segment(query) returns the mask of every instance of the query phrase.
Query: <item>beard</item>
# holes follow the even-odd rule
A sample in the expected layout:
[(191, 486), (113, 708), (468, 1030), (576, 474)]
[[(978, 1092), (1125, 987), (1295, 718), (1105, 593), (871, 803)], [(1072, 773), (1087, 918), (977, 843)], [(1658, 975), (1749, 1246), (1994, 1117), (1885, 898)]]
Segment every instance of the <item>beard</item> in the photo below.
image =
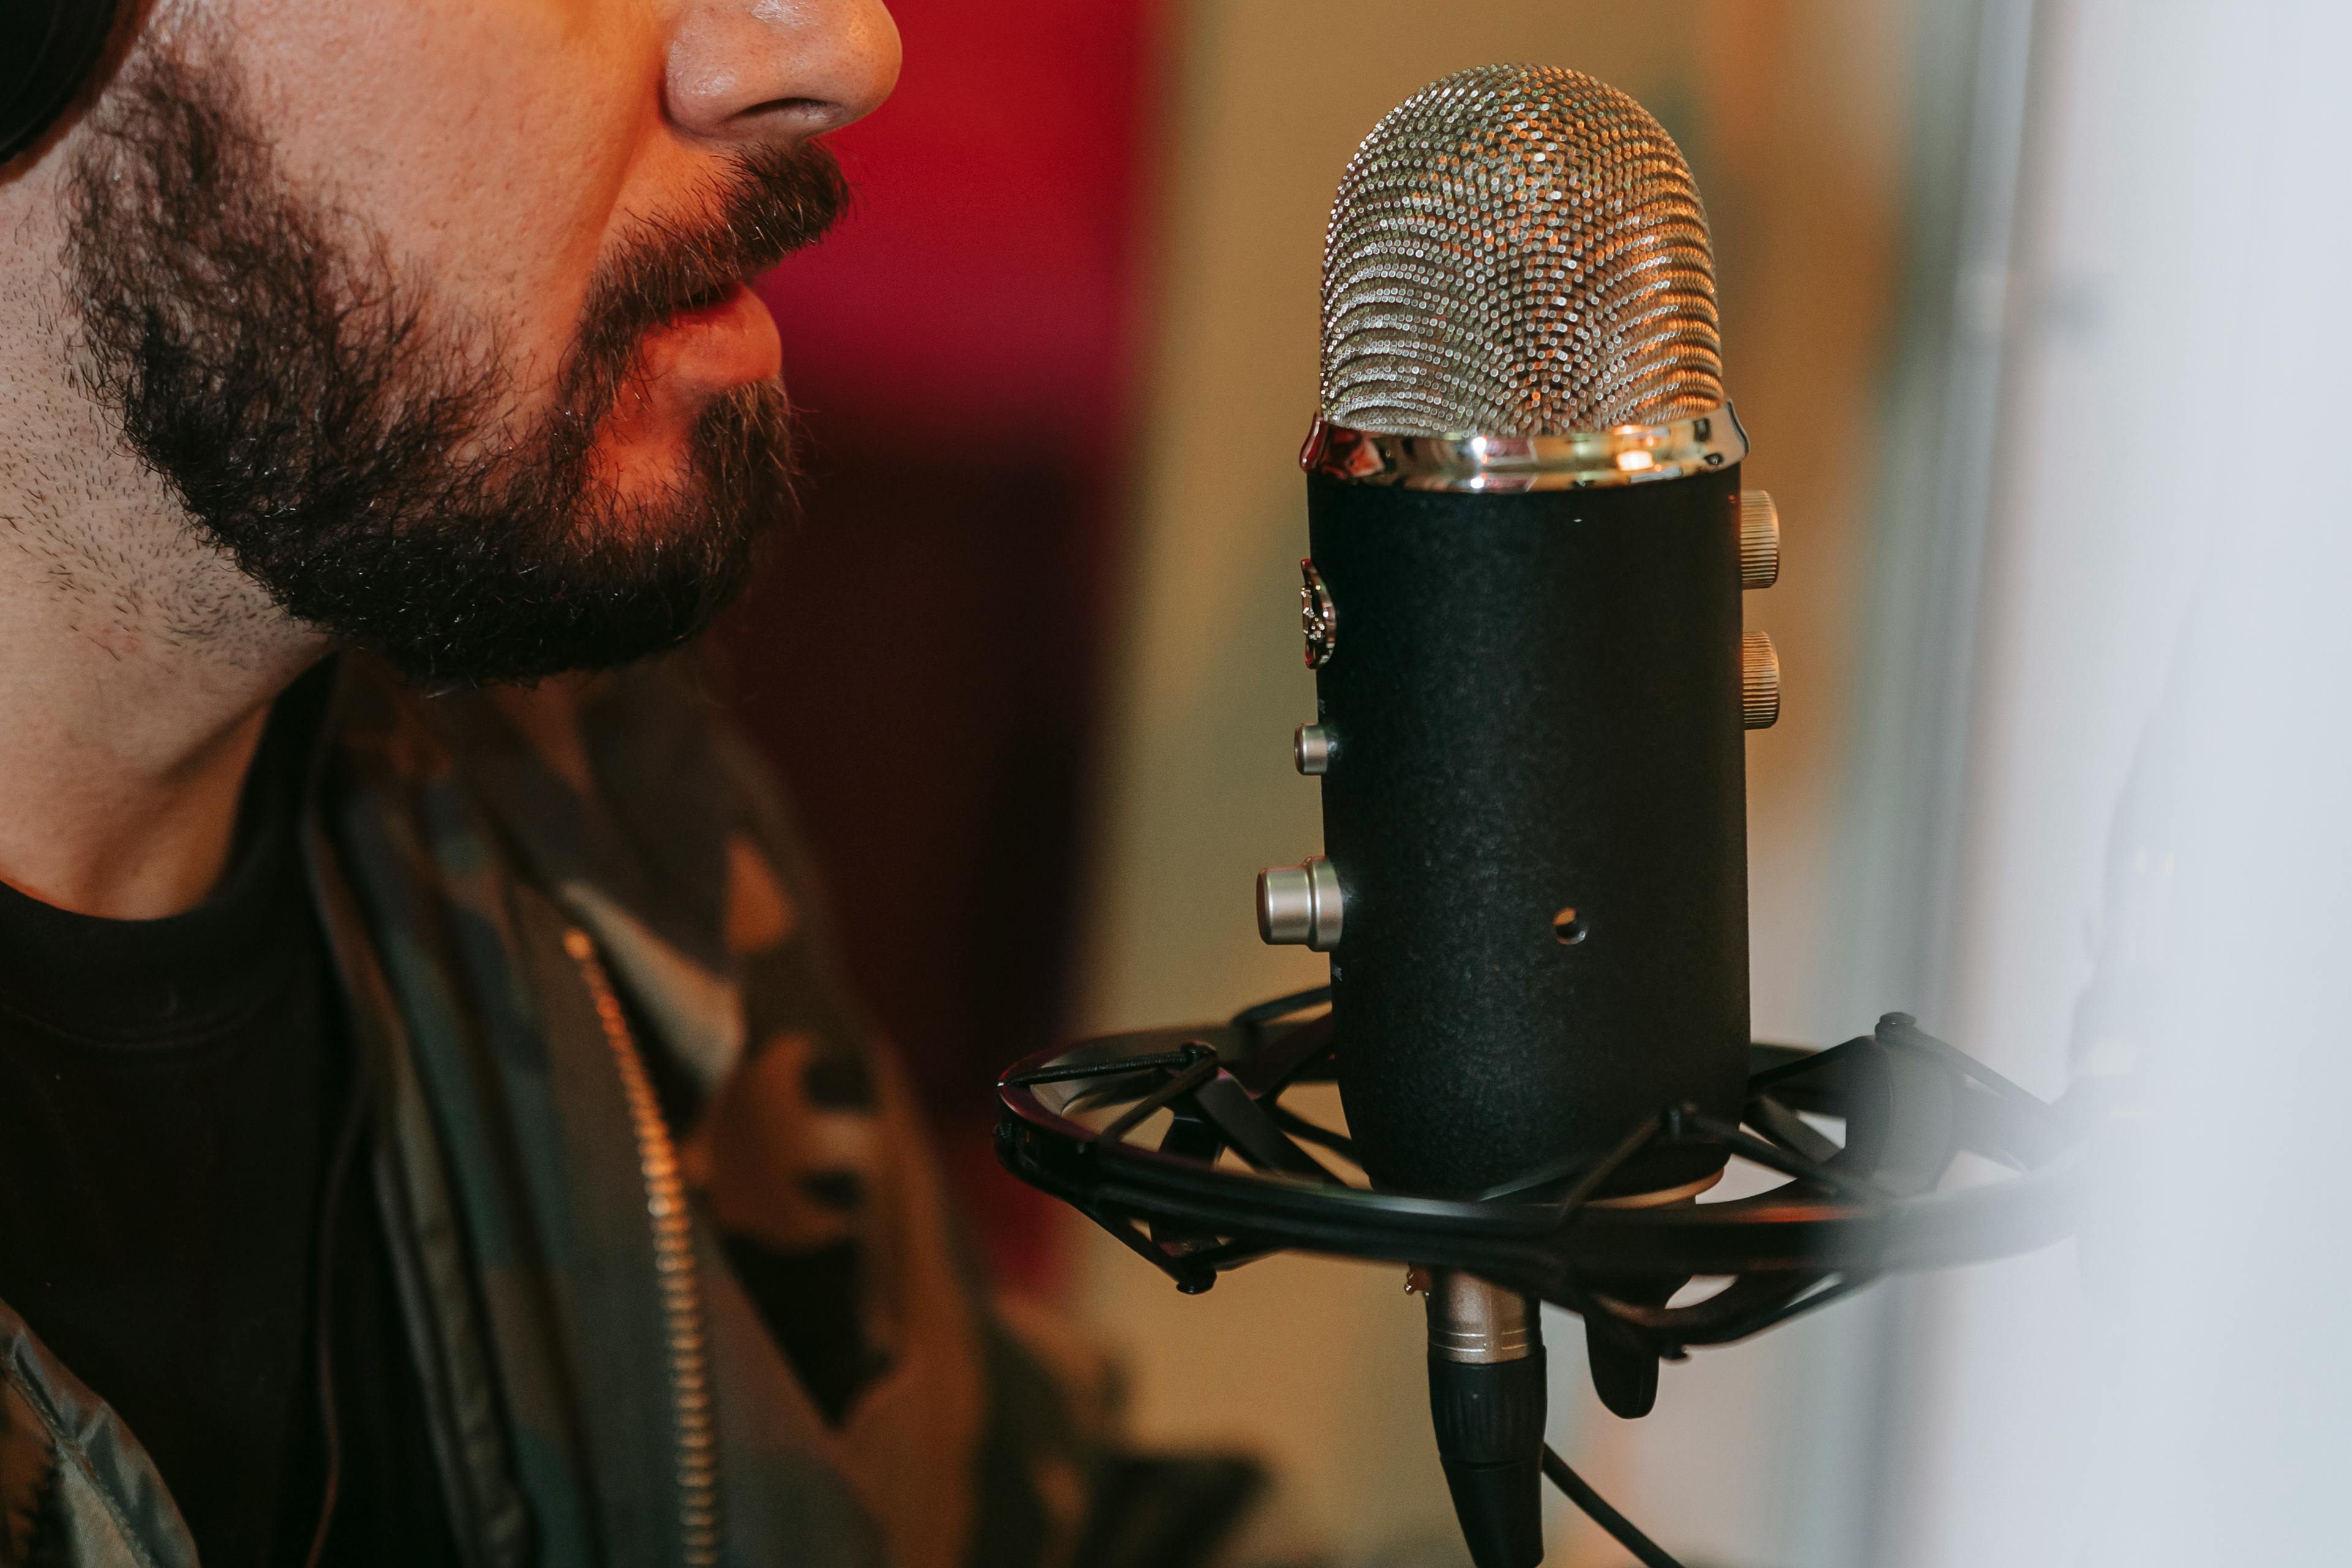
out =
[(768, 382), (716, 397), (697, 419), (679, 474), (650, 493), (620, 494), (598, 470), (597, 435), (629, 387), (645, 334), (822, 236), (846, 199), (837, 165), (821, 145), (740, 153), (689, 216), (644, 227), (597, 270), (546, 413), (525, 419), (495, 330), (457, 321), (394, 265), (384, 235), (290, 184), (228, 70), (158, 53), (134, 62), (108, 95), (68, 182), (68, 273), (84, 386), (117, 417), (129, 447), (177, 493), (192, 525), (292, 617), (427, 685), (530, 681), (563, 672), (613, 667), (678, 644), (706, 627), (750, 578), (759, 539), (793, 511), (792, 423), (782, 389)]

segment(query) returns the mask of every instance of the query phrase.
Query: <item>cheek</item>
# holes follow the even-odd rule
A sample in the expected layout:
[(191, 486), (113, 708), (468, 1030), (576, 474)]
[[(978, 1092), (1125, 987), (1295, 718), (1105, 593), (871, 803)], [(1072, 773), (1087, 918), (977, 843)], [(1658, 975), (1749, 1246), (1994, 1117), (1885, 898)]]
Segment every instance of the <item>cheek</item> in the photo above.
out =
[(424, 283), (451, 328), (489, 334), (505, 353), (520, 392), (547, 385), (571, 342), (584, 294), (642, 150), (659, 137), (662, 45), (650, 7), (630, 0), (404, 0), (394, 5), (267, 5), (238, 31), (238, 51), (260, 89), (259, 111), (283, 129), (279, 154), (296, 183), (347, 208), (383, 238), (403, 274)]

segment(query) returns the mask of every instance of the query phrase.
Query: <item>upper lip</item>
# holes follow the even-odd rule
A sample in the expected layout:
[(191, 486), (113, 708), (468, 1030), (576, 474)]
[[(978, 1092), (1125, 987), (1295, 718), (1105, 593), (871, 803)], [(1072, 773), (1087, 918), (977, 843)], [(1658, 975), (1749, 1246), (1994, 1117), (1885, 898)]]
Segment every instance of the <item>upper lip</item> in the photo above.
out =
[(680, 298), (673, 313), (678, 315), (716, 306), (726, 300), (743, 284), (743, 280), (729, 277), (716, 281)]

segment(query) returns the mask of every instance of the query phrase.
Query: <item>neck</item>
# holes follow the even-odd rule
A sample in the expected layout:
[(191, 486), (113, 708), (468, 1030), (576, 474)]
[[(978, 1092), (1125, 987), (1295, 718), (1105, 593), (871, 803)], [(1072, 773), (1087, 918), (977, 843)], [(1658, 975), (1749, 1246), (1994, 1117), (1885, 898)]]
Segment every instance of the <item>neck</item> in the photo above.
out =
[(194, 908), (219, 882), (231, 852), (239, 799), (271, 701), (327, 651), (322, 637), (286, 617), (231, 561), (192, 531), (175, 495), (124, 451), (113, 421), (58, 372), (59, 300), (19, 280), (41, 276), (13, 235), (0, 241), (0, 880), (60, 908), (116, 918), (155, 918)]
[(30, 636), (19, 604), (0, 594), (0, 880), (56, 907), (114, 918), (153, 919), (194, 908), (218, 884), (230, 859), (241, 794), (272, 700), (297, 672), (227, 682), (134, 653), (119, 660), (81, 627), (49, 639)]
[[(58, 907), (115, 918), (158, 918), (199, 904), (222, 877), (231, 853), (239, 800), (272, 700), (325, 650), (310, 634), (234, 639), (234, 646), (173, 614), (178, 583), (124, 580), (125, 553), (88, 547), (94, 539), (158, 536), (187, 551), (185, 529), (169, 510), (156, 510), (99, 531), (90, 514), (46, 521), (9, 486), (18, 465), (0, 457), (0, 538), (17, 548), (0, 550), (0, 880)], [(202, 563), (237, 580), (215, 587), (239, 595), (243, 580), (226, 561)], [(265, 601), (256, 612), (283, 622)]]

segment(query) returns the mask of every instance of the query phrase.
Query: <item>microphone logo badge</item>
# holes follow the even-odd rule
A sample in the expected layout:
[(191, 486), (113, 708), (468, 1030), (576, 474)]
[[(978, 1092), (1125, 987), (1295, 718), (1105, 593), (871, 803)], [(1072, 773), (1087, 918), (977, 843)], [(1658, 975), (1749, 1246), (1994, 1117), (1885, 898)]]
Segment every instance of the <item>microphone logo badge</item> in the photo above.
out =
[(1332, 598), (1310, 558), (1300, 561), (1303, 581), (1300, 596), (1302, 627), (1305, 639), (1305, 664), (1311, 669), (1319, 669), (1328, 663), (1336, 651), (1338, 616)]

